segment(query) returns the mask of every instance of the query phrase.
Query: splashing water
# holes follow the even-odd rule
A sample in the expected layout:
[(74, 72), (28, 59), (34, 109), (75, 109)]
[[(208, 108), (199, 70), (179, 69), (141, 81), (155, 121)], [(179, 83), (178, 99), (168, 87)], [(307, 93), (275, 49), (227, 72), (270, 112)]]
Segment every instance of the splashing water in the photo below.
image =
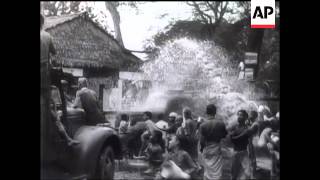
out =
[(152, 81), (154, 87), (151, 92), (144, 106), (142, 107), (151, 109), (156, 106), (161, 109), (161, 106), (166, 106), (166, 102), (170, 100), (170, 96), (167, 95), (168, 90), (181, 90), (185, 93), (192, 92), (196, 109), (193, 111), (204, 116), (206, 104), (213, 103), (217, 106), (217, 115), (226, 120), (230, 120), (234, 119), (236, 113), (239, 109), (252, 110), (257, 110), (257, 106), (255, 102), (247, 100), (251, 90), (247, 88), (249, 83), (237, 80), (236, 68), (230, 62), (229, 57), (226, 51), (211, 41), (200, 41), (187, 38), (179, 38), (171, 41), (161, 47), (158, 57), (145, 63), (141, 69)]

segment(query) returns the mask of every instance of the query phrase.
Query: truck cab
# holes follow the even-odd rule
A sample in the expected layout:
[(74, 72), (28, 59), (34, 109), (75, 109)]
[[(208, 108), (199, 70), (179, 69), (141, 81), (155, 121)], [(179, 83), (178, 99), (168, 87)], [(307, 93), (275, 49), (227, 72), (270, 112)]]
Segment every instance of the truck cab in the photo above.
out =
[(90, 126), (86, 124), (85, 115), (85, 111), (82, 109), (76, 109), (66, 106), (66, 103), (63, 90), (61, 87), (61, 79), (69, 75), (62, 72), (62, 70), (56, 69), (51, 72), (52, 79), (51, 92), (52, 103), (57, 114), (61, 115), (61, 121), (65, 128), (68, 135), (80, 143), (74, 146), (69, 146), (65, 139), (62, 138), (58, 133), (54, 123), (49, 123), (53, 120), (42, 119), (41, 122), (48, 126), (49, 131), (44, 138), (42, 142), (50, 142), (51, 146), (44, 148), (48, 148), (50, 153), (41, 151), (41, 179), (94, 179), (109, 180), (113, 179), (115, 167), (115, 159), (120, 159), (122, 155), (120, 141), (116, 132), (112, 127), (98, 126)]

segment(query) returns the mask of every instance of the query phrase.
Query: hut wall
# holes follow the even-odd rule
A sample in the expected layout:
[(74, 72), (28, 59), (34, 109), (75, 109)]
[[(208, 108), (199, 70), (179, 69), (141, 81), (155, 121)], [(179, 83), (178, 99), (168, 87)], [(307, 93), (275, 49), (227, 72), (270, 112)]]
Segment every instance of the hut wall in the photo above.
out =
[(98, 93), (100, 92), (99, 91), (100, 85), (104, 85), (105, 88), (112, 88), (116, 86), (119, 78), (119, 71), (114, 69), (104, 69), (100, 68), (102, 69), (84, 69), (84, 76), (88, 78), (89, 84), (89, 88), (95, 90), (95, 92), (99, 94), (99, 96), (103, 95)]
[[(88, 78), (89, 88), (94, 90), (102, 98), (101, 89), (101, 84), (106, 88), (112, 88), (117, 86), (119, 70), (124, 68), (128, 71), (137, 71), (138, 64), (134, 65), (137, 58), (131, 55), (125, 54), (123, 49), (119, 45), (113, 38), (101, 29), (85, 16), (80, 16), (76, 18), (64, 23), (48, 29), (47, 30), (53, 37), (54, 44), (57, 51), (57, 55), (53, 57), (53, 62), (58, 63), (62, 63), (62, 67), (80, 68), (84, 69), (83, 76)], [(132, 57), (134, 61), (132, 63)]]
[(100, 84), (101, 85), (105, 85), (105, 87), (112, 87), (114, 84), (114, 79), (111, 77), (90, 77), (92, 78), (88, 78), (88, 84), (89, 88), (93, 90), (100, 96), (99, 91)]

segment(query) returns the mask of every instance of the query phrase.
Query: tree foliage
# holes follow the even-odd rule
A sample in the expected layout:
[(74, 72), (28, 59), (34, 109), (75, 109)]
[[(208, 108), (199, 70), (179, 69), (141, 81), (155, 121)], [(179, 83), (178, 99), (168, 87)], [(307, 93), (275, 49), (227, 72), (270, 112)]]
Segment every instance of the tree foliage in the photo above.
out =
[(42, 1), (41, 4), (41, 10), (44, 15), (48, 17), (53, 16), (66, 15), (78, 13), (83, 12), (87, 12), (90, 18), (94, 20), (99, 25), (106, 30), (108, 29), (108, 25), (103, 24), (103, 22), (106, 18), (107, 17), (104, 12), (99, 12), (101, 16), (102, 17), (98, 18), (98, 14), (94, 13), (94, 2), (71, 1), (70, 1)]
[(229, 3), (231, 2), (225, 1), (187, 1), (186, 3), (193, 8), (194, 15), (197, 19), (206, 24), (211, 24), (216, 23), (214, 24), (219, 25), (224, 18), (225, 14), (231, 13), (231, 14), (235, 13), (234, 10), (235, 9), (230, 8)]
[(54, 16), (70, 14), (76, 13), (80, 12), (80, 8), (79, 8), (81, 1), (42, 1), (41, 4), (42, 5), (43, 13), (47, 16)]

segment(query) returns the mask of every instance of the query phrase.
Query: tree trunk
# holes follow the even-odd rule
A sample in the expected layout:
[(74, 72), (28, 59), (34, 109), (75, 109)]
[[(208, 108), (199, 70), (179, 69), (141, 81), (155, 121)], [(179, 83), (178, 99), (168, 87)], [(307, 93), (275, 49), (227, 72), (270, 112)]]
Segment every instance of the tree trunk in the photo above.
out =
[(107, 9), (110, 13), (111, 14), (114, 26), (115, 33), (116, 37), (116, 39), (123, 48), (124, 46), (122, 38), (120, 26), (120, 16), (118, 11), (117, 10), (116, 6), (111, 2), (106, 1), (105, 4)]
[(264, 29), (250, 29), (248, 38), (247, 51), (248, 52), (254, 52), (258, 53), (257, 65), (254, 71), (254, 78), (256, 78), (256, 76), (259, 70), (260, 62), (260, 50), (262, 45), (264, 33)]

